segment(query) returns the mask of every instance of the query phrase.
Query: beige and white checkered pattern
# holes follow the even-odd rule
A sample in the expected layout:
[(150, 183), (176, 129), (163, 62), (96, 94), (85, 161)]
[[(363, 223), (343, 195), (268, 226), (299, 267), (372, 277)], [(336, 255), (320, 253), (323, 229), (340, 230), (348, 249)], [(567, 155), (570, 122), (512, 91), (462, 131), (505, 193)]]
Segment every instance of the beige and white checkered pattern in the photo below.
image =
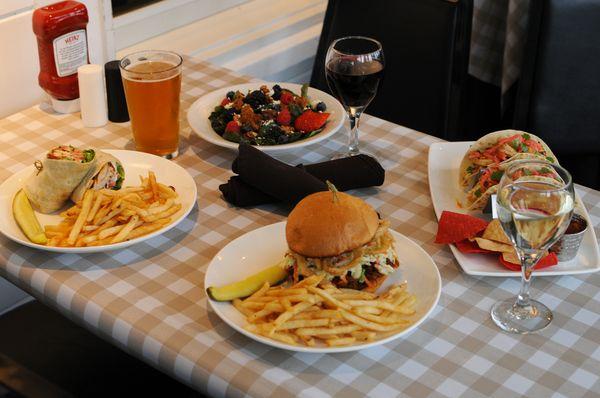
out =
[[(228, 178), (234, 153), (199, 140), (184, 123), (182, 153), (175, 161), (192, 173), (199, 190), (198, 204), (185, 221), (167, 233), (121, 251), (88, 255), (64, 255), (35, 251), (0, 237), (0, 273), (44, 302), (141, 359), (201, 391), (213, 396), (302, 397), (340, 396), (409, 397), (507, 397), (521, 395), (533, 397), (593, 397), (600, 393), (600, 313), (600, 274), (541, 278), (534, 281), (533, 294), (552, 308), (556, 317), (548, 330), (527, 337), (504, 334), (493, 325), (488, 312), (493, 302), (515, 295), (519, 282), (513, 278), (476, 278), (463, 274), (447, 247), (433, 244), (436, 223), (427, 182), (427, 147), (438, 139), (365, 115), (361, 138), (364, 149), (376, 155), (388, 172), (383, 187), (356, 191), (391, 221), (392, 227), (420, 244), (438, 263), (444, 286), (439, 305), (428, 320), (406, 338), (360, 352), (329, 355), (293, 353), (265, 346), (236, 333), (208, 309), (203, 284), (205, 267), (218, 250), (233, 239), (257, 227), (282, 220), (285, 209), (274, 204), (245, 210), (231, 207), (221, 199), (217, 186)], [(33, 156), (58, 143), (85, 143), (102, 147), (131, 148), (128, 126), (111, 124), (99, 129), (83, 128), (77, 115), (56, 116), (34, 107), (0, 121), (0, 180), (31, 163)], [(218, 87), (244, 82), (248, 79), (208, 64), (185, 59), (183, 98), (185, 111), (194, 98)], [(344, 132), (337, 133), (334, 138), (300, 153), (284, 156), (291, 162), (316, 162), (327, 158), (344, 144)], [(596, 228), (600, 227), (600, 192), (578, 187)]]
[(530, 0), (474, 0), (474, 6), (471, 39), (469, 73), (483, 81), (501, 87), (502, 93), (506, 92), (519, 77), (527, 31)]

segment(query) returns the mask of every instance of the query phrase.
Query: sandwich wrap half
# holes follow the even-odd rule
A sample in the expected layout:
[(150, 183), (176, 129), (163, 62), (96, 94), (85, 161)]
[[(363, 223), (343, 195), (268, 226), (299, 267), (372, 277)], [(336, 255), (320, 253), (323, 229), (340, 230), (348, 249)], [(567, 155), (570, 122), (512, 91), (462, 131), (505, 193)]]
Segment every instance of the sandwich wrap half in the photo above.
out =
[(459, 169), (459, 184), (464, 191), (471, 190), (481, 176), (481, 173), (488, 167), (496, 167), (501, 170), (505, 170), (512, 161), (527, 159), (537, 159), (559, 164), (556, 158), (551, 150), (542, 139), (532, 134), (516, 130), (504, 130), (487, 134), (476, 141), (469, 149), (464, 156)]
[(88, 189), (92, 189), (96, 190), (105, 189), (120, 190), (125, 176), (123, 166), (117, 158), (105, 152), (97, 150), (96, 153), (97, 160), (94, 166), (86, 176), (82, 179), (80, 183), (71, 194), (71, 200), (76, 203), (82, 200), (83, 196)]
[(68, 200), (73, 191), (96, 164), (96, 152), (92, 149), (82, 149), (67, 145), (63, 145), (51, 149), (43, 159), (35, 162), (36, 169), (33, 174), (27, 179), (23, 188), (34, 209), (47, 214), (60, 209)]

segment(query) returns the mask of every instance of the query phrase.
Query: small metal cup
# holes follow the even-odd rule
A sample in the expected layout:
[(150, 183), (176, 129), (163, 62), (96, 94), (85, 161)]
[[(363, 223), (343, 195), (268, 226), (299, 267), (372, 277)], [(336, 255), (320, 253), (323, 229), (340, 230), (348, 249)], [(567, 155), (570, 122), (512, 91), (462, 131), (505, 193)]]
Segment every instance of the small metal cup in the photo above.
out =
[(580, 232), (569, 234), (565, 233), (551, 248), (550, 251), (555, 252), (559, 262), (571, 261), (576, 256), (582, 241), (584, 234), (588, 228), (588, 224), (586, 219), (580, 215), (574, 213), (571, 220), (576, 220), (581, 223), (584, 227)]

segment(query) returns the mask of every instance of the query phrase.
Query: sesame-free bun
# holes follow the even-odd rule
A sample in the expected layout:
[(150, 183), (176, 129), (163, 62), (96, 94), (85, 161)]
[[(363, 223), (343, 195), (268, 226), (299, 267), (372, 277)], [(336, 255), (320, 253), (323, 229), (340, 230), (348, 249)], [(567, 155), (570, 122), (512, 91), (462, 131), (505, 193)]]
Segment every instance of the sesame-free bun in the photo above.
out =
[(378, 215), (372, 207), (362, 200), (345, 193), (326, 191), (312, 194), (300, 201), (288, 216), (286, 227), (286, 238), (290, 249), (295, 252), (306, 257), (331, 257), (357, 248), (369, 242), (373, 237), (379, 225)]

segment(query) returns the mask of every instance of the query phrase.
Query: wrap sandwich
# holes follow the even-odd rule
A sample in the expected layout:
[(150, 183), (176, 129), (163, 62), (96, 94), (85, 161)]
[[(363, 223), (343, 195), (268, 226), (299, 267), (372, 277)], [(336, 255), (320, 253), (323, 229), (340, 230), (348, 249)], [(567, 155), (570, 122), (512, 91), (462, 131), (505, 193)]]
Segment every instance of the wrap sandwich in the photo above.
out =
[(72, 193), (82, 180), (96, 165), (96, 152), (92, 149), (83, 149), (74, 147), (70, 145), (61, 145), (50, 150), (43, 159), (35, 162), (36, 170), (33, 175), (26, 180), (23, 189), (34, 209), (47, 214), (60, 209), (68, 200)]
[(555, 156), (542, 139), (532, 134), (516, 130), (504, 130), (487, 134), (476, 141), (469, 149), (466, 153), (461, 163), (459, 170), (459, 184), (463, 190), (468, 190), (472, 188), (480, 177), (482, 172), (487, 168), (497, 166), (500, 170), (504, 170), (513, 160), (534, 159), (544, 160), (553, 163), (558, 163)]
[(84, 176), (80, 183), (71, 194), (71, 200), (75, 203), (79, 202), (83, 197), (84, 193), (89, 189), (99, 190), (102, 189), (109, 189), (118, 190), (121, 188), (124, 178), (124, 170), (122, 165), (117, 158), (107, 153), (98, 150), (96, 153), (96, 162), (88, 174)]

